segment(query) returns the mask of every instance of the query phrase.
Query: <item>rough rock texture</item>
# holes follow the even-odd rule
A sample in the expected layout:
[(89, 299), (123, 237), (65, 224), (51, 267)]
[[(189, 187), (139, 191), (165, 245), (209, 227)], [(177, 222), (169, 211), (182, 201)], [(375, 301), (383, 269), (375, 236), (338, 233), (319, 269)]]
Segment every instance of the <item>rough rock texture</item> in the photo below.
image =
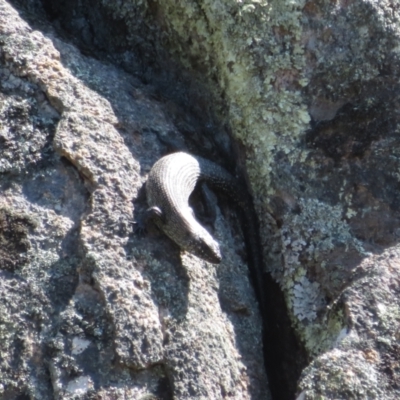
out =
[[(400, 399), (400, 248), (400, 208), (399, 73), (400, 5), (391, 0), (302, 0), (199, 0), (173, 1), (137, 0), (13, 1), (21, 16), (5, 0), (0, 0), (0, 191), (0, 347), (0, 390), (3, 398), (74, 398), (269, 398), (264, 362), (267, 368), (273, 399), (313, 399)], [(165, 137), (234, 171), (235, 163), (244, 168), (258, 212), (267, 276), (265, 283), (269, 304), (265, 325), (263, 361), (261, 322), (248, 274), (239, 223), (227, 200), (219, 202), (214, 236), (221, 242), (225, 260), (217, 268), (182, 252), (154, 228), (145, 239), (132, 234), (131, 220), (146, 206), (140, 190), (152, 163), (166, 152)], [(293, 340), (292, 326), (299, 341)]]
[[(177, 131), (164, 104), (151, 98), (152, 93), (136, 79), (107, 62), (84, 56), (73, 46), (58, 38), (47, 21), (38, 19), (38, 9), (34, 10), (35, 31), (6, 1), (0, 1), (1, 65), (1, 158), (0, 235), (1, 279), (0, 312), (1, 349), (0, 368), (0, 397), (6, 399), (130, 398), (269, 398), (261, 344), (261, 321), (245, 262), (235, 251), (234, 235), (225, 219), (218, 217), (216, 235), (224, 244), (225, 261), (217, 267), (185, 254), (159, 232), (153, 231), (148, 239), (132, 235), (133, 204), (151, 166), (165, 151), (156, 140), (156, 132)], [(146, 207), (142, 199), (135, 208)], [(29, 13), (21, 16), (29, 20)]]

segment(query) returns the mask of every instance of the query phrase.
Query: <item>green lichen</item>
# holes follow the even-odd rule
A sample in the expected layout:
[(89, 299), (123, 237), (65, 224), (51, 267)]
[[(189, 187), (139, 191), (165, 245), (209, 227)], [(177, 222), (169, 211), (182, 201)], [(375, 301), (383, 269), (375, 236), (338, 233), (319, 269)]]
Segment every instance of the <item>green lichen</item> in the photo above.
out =
[[(228, 119), (235, 137), (244, 142), (248, 151), (248, 170), (254, 190), (260, 197), (271, 193), (270, 177), (271, 165), (274, 159), (275, 152), (283, 148), (288, 152), (308, 124), (309, 118), (306, 108), (301, 99), (300, 88), (306, 84), (306, 78), (301, 74), (304, 64), (304, 52), (300, 43), (302, 29), (300, 21), (302, 1), (248, 1), (244, 2), (220, 1), (205, 1), (200, 5), (186, 2), (180, 7), (174, 2), (162, 2), (158, 3), (164, 14), (169, 34), (178, 38), (177, 43), (185, 43), (184, 38), (193, 38), (192, 42), (198, 45), (185, 47), (184, 52), (181, 48), (172, 49), (177, 53), (183, 64), (193, 68), (192, 59), (201, 59), (206, 66), (203, 70), (208, 76), (209, 82), (215, 74), (220, 85), (213, 90), (228, 99)], [(192, 16), (196, 15), (196, 24)]]
[[(250, 1), (212, 0), (179, 2), (167, 0), (150, 2), (136, 1), (121, 1), (121, 7), (110, 9), (116, 16), (126, 18), (130, 34), (128, 41), (137, 43), (138, 25), (149, 31), (161, 52), (166, 50), (174, 60), (187, 69), (197, 74), (197, 79), (217, 99), (226, 99), (223, 104), (218, 100), (213, 103), (213, 113), (222, 121), (228, 121), (235, 138), (243, 142), (247, 150), (247, 168), (255, 194), (261, 198), (273, 192), (270, 175), (276, 153), (282, 149), (288, 154), (309, 122), (309, 116), (301, 94), (301, 88), (307, 84), (307, 78), (303, 73), (305, 62), (303, 46), (301, 42), (302, 30), (301, 21), (302, 11), (305, 1), (285, 0), (254, 0)], [(142, 18), (146, 21), (142, 26), (136, 22)]]
[(307, 347), (307, 349), (310, 355), (315, 356), (324, 352), (332, 348), (337, 344), (337, 340), (342, 330), (346, 330), (345, 319), (342, 310), (334, 310), (336, 311), (326, 313), (324, 319), (305, 327), (301, 331), (303, 340)]
[[(333, 347), (340, 331), (345, 327), (344, 319), (341, 310), (332, 310), (325, 298), (335, 296), (333, 272), (325, 268), (324, 263), (330, 253), (340, 241), (346, 247), (354, 247), (363, 252), (361, 244), (352, 237), (348, 226), (342, 219), (343, 210), (341, 206), (332, 207), (315, 200), (304, 200), (299, 203), (303, 211), (301, 214), (288, 216), (288, 222), (282, 229), (282, 243), (284, 247), (285, 267), (282, 277), (277, 274), (276, 278), (280, 281), (285, 293), (289, 311), (293, 322), (307, 349), (309, 354), (316, 355)], [(322, 287), (318, 282), (307, 276), (309, 272), (300, 259), (307, 259), (321, 270), (319, 274), (332, 283), (332, 292), (326, 293), (327, 289)]]

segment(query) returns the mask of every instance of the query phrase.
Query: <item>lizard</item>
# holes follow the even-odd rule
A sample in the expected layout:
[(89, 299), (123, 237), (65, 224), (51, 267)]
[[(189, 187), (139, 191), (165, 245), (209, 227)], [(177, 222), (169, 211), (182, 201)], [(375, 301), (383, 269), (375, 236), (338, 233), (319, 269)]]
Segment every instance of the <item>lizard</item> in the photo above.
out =
[(245, 239), (252, 269), (253, 280), (258, 290), (259, 300), (262, 304), (262, 273), (263, 267), (258, 232), (258, 222), (252, 204), (251, 198), (241, 186), (236, 178), (221, 166), (204, 158), (180, 151), (160, 158), (150, 170), (146, 184), (146, 195), (149, 208), (147, 209), (143, 219), (146, 220), (151, 219), (169, 237), (183, 249), (209, 262), (217, 264), (221, 262), (222, 256), (219, 244), (203, 226), (197, 220), (188, 200), (197, 183), (204, 182), (223, 192), (238, 205), (241, 211)]
[(203, 180), (219, 186), (232, 181), (233, 177), (228, 172), (218, 165), (200, 157), (196, 157), (184, 152), (177, 152), (163, 157), (156, 162), (151, 169), (146, 184), (146, 192), (147, 202), (149, 206), (144, 217), (145, 221), (151, 218), (162, 231), (183, 249), (211, 263), (221, 263), (222, 256), (219, 244), (203, 226), (197, 220), (193, 210), (189, 204), (189, 198), (197, 183)]

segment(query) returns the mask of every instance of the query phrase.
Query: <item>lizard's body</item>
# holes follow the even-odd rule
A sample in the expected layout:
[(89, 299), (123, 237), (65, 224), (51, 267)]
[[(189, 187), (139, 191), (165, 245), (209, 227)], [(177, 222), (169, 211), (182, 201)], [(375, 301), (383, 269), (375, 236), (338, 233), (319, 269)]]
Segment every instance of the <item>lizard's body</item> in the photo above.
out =
[(151, 169), (146, 185), (146, 191), (149, 208), (148, 212), (162, 230), (182, 248), (210, 262), (217, 263), (221, 262), (221, 255), (218, 243), (214, 240), (210, 234), (196, 219), (188, 201), (197, 183), (202, 180), (225, 191), (234, 190), (237, 186), (235, 178), (220, 166), (200, 157), (196, 157), (183, 152), (177, 152), (164, 157), (157, 161)]

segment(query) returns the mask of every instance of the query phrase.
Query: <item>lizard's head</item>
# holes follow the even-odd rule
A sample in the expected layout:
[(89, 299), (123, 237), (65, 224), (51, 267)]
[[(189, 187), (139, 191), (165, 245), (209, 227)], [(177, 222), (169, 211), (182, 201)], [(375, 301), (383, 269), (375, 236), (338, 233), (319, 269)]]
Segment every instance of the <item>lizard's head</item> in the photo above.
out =
[(199, 257), (209, 262), (217, 264), (221, 262), (222, 257), (219, 245), (206, 230), (202, 228), (201, 232), (199, 232), (193, 240), (193, 246), (189, 251)]

